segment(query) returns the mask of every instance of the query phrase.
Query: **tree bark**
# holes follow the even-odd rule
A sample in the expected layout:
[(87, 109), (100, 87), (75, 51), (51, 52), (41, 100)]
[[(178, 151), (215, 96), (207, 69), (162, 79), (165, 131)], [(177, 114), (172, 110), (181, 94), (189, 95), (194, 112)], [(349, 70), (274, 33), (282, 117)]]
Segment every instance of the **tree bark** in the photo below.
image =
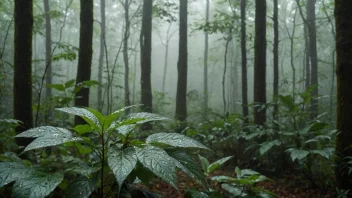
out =
[[(44, 4), (45, 20), (45, 27), (46, 25), (45, 32), (45, 37), (46, 35), (45, 44), (45, 49), (46, 47), (45, 56), (45, 66), (47, 67), (46, 78), (46, 84), (52, 84), (52, 66), (51, 61), (52, 45), (51, 24), (50, 9), (49, 0), (44, 0)], [(47, 99), (51, 97), (52, 93), (52, 89), (48, 87), (46, 89), (46, 97)]]
[[(351, 13), (352, 7), (352, 1), (340, 0), (335, 0), (335, 10), (336, 32), (337, 75), (337, 126), (338, 134), (336, 142), (336, 153), (338, 157), (336, 157), (336, 176), (337, 186), (339, 190), (348, 190), (352, 189), (352, 175), (348, 173), (346, 166), (346, 157), (352, 157), (352, 128), (351, 124), (352, 114), (352, 91), (351, 87), (352, 81), (352, 56), (351, 58), (352, 50), (352, 17)], [(351, 193), (347, 196), (351, 198)]]
[[(32, 41), (33, 19), (33, 0), (15, 0), (14, 12), (15, 18), (14, 54), (14, 119), (21, 121), (22, 125), (16, 128), (16, 132), (20, 133), (33, 127), (32, 97)], [(16, 141), (19, 146), (26, 146), (32, 141), (28, 139), (18, 138)]]
[(309, 52), (311, 64), (311, 85), (315, 86), (311, 93), (312, 98), (311, 103), (311, 109), (310, 116), (311, 114), (311, 119), (315, 119), (317, 117), (318, 113), (318, 99), (317, 101), (318, 93), (318, 60), (317, 53), (316, 32), (316, 21), (315, 8), (315, 4), (316, 0), (307, 0), (307, 20), (308, 24), (309, 44)]
[(278, 107), (277, 100), (279, 89), (279, 32), (278, 13), (278, 0), (274, 0), (274, 9), (273, 18), (274, 26), (274, 30), (273, 57), (273, 79), (274, 77), (273, 84), (273, 95), (274, 101), (273, 118), (275, 119), (279, 118), (277, 117), (278, 113)]
[[(77, 85), (75, 86), (80, 86), (81, 82), (90, 80), (91, 74), (92, 50), (93, 28), (93, 0), (80, 0), (81, 5), (80, 20), (80, 31), (79, 50), (78, 65), (76, 81)], [(84, 107), (89, 107), (89, 88), (82, 87), (82, 89), (76, 93), (75, 102), (75, 106)], [(76, 116), (75, 121), (75, 125), (85, 123), (84, 120)]]
[[(143, 15), (140, 42), (141, 48), (141, 102), (142, 106), (141, 107), (142, 111), (147, 112), (152, 112), (152, 99), (151, 76), (151, 61), (152, 43), (151, 45), (152, 37), (152, 12), (153, 0), (144, 0), (143, 9)], [(146, 130), (151, 129), (151, 125), (146, 123), (142, 128)]]
[(177, 64), (178, 72), (177, 90), (176, 101), (176, 119), (182, 121), (186, 120), (187, 116), (187, 99), (186, 101), (187, 93), (187, 87), (188, 53), (188, 48), (187, 44), (188, 38), (188, 26), (187, 22), (188, 16), (188, 0), (180, 0), (180, 9), (179, 16), (180, 20), (179, 37), (179, 49), (178, 66)]
[(255, 31), (255, 50), (254, 73), (254, 100), (255, 104), (254, 111), (254, 123), (257, 125), (263, 125), (266, 121), (266, 109), (261, 106), (266, 105), (266, 0), (256, 0)]
[(248, 93), (247, 74), (247, 58), (246, 39), (246, 0), (241, 0), (241, 61), (242, 67), (241, 71), (242, 81), (242, 112), (243, 110), (244, 123), (247, 124), (248, 122)]
[[(130, 106), (131, 104), (130, 97), (129, 78), (129, 64), (128, 45), (128, 39), (130, 35), (130, 27), (129, 10), (131, 2), (130, 0), (125, 0), (124, 4), (125, 18), (125, 25), (123, 51), (123, 56), (125, 69), (124, 80), (124, 103), (125, 107)], [(130, 111), (130, 109), (127, 109), (126, 111), (127, 115)]]
[(98, 82), (102, 85), (98, 87), (98, 108), (101, 112), (103, 108), (103, 93), (102, 89), (103, 79), (103, 66), (105, 53), (105, 49), (104, 42), (105, 44), (106, 21), (105, 4), (105, 0), (101, 0), (100, 11), (101, 17), (101, 21), (100, 26), (101, 24), (100, 41), (100, 47), (98, 71)]
[[(203, 107), (204, 111), (204, 115), (205, 119), (207, 116), (208, 102), (209, 98), (208, 93), (208, 60), (209, 42), (209, 36), (207, 31), (205, 31), (205, 39), (204, 58), (204, 71), (203, 75), (204, 85), (204, 91), (203, 89), (204, 95), (204, 105)], [(210, 4), (209, 0), (206, 0), (206, 11), (205, 22), (206, 24), (209, 23), (209, 10)]]

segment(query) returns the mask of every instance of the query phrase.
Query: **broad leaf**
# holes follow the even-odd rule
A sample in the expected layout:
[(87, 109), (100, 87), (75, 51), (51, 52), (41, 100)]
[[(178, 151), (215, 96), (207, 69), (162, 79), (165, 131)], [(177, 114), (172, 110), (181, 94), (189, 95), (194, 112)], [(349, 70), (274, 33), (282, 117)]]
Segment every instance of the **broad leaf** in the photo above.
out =
[(87, 124), (83, 124), (85, 125), (77, 125), (72, 129), (75, 131), (79, 134), (81, 135), (83, 134), (92, 132), (93, 130), (91, 126)]
[(140, 124), (152, 121), (170, 120), (169, 118), (161, 116), (156, 114), (146, 112), (142, 112), (140, 113), (133, 113), (126, 116), (126, 120), (128, 120), (132, 122), (131, 124), (137, 123), (135, 124)]
[(261, 156), (262, 155), (263, 155), (268, 152), (271, 148), (275, 146), (279, 146), (281, 145), (281, 141), (277, 140), (273, 140), (275, 141), (266, 142), (262, 143), (259, 150)]
[(10, 183), (17, 180), (26, 178), (30, 176), (32, 174), (33, 170), (33, 169), (27, 166), (21, 162), (3, 162), (1, 163), (0, 164), (0, 187), (1, 187)]
[(185, 152), (175, 150), (173, 151), (168, 152), (169, 155), (179, 162), (180, 163), (176, 163), (177, 167), (179, 168), (186, 173), (191, 177), (199, 182), (205, 186), (207, 186), (207, 184), (204, 175), (201, 170), (197, 163), (193, 157), (189, 155)]
[(18, 181), (14, 184), (12, 192), (13, 192), (13, 197), (43, 198), (50, 194), (61, 182), (63, 179), (63, 175), (59, 173), (50, 174), (48, 173), (38, 172), (34, 172), (29, 178), (25, 178)]
[(218, 160), (209, 165), (207, 169), (207, 173), (209, 174), (211, 173), (220, 166), (224, 164), (226, 162), (232, 158), (232, 156), (228, 156), (230, 157), (226, 157)]
[(332, 148), (326, 148), (322, 150), (312, 150), (310, 151), (311, 153), (319, 155), (327, 159), (330, 159), (334, 154), (334, 150), (336, 149)]
[(289, 149), (285, 151), (288, 152), (289, 152), (291, 157), (292, 161), (295, 161), (297, 158), (297, 160), (301, 160), (305, 158), (309, 153), (310, 152), (306, 150), (296, 149)]
[(94, 169), (83, 162), (70, 162), (66, 167), (65, 172), (72, 172), (77, 173), (84, 176), (88, 177), (94, 170)]
[(83, 177), (84, 176), (77, 178), (73, 183), (69, 185), (68, 192), (68, 197), (71, 198), (88, 198), (95, 189), (97, 185), (98, 181), (96, 178), (91, 178)]
[(26, 131), (15, 136), (16, 137), (30, 137), (37, 138), (31, 142), (24, 150), (23, 152), (24, 152), (35, 149), (40, 148), (58, 145), (68, 142), (79, 141), (83, 140), (82, 138), (74, 137), (72, 137), (72, 135), (70, 131), (66, 129), (48, 126), (41, 126), (43, 127), (34, 128)]
[(202, 167), (203, 170), (206, 174), (207, 172), (207, 170), (209, 165), (209, 161), (207, 159), (200, 155), (197, 156), (199, 157)]
[(214, 176), (210, 179), (213, 181), (219, 182), (222, 183), (234, 183), (236, 180), (237, 179), (232, 177), (226, 176)]
[(221, 184), (222, 189), (226, 190), (228, 192), (232, 195), (236, 197), (243, 197), (247, 196), (247, 195), (241, 187), (237, 187), (230, 184), (229, 184), (223, 183), (225, 184)]
[(142, 148), (136, 148), (137, 156), (139, 162), (144, 166), (150, 170), (156, 175), (168, 183), (169, 183), (176, 188), (177, 188), (176, 177), (176, 172), (175, 168), (176, 168), (175, 160), (168, 155), (165, 151), (157, 147), (156, 147), (149, 145), (145, 147), (141, 149)]
[(130, 124), (128, 125), (124, 125), (117, 128), (116, 129), (118, 132), (119, 133), (125, 136), (126, 137), (128, 136), (130, 132), (131, 132), (135, 129), (136, 125), (134, 124)]
[(52, 88), (57, 90), (60, 91), (64, 91), (65, 90), (65, 86), (62, 84), (47, 84), (48, 89), (49, 88)]
[(111, 169), (113, 172), (117, 180), (119, 187), (119, 192), (121, 188), (124, 181), (133, 170), (135, 167), (137, 163), (137, 159), (136, 152), (134, 148), (127, 148), (123, 150), (110, 149), (108, 155), (108, 164)]
[(90, 125), (95, 129), (98, 130), (101, 128), (98, 118), (92, 113), (86, 109), (85, 108), (71, 107), (66, 107), (62, 108), (57, 108), (55, 109), (64, 112), (81, 117), (83, 119)]
[(158, 133), (156, 134), (151, 135), (146, 139), (146, 143), (152, 144), (153, 142), (161, 143), (176, 147), (191, 148), (195, 148), (208, 149), (207, 147), (195, 140), (184, 135), (177, 133)]

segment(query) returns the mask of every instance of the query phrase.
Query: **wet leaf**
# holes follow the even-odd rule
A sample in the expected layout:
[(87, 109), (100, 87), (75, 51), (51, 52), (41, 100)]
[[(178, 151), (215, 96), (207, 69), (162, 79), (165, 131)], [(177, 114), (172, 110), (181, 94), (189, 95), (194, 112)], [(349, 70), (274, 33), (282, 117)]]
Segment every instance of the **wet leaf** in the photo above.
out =
[(91, 178), (83, 177), (84, 176), (77, 178), (74, 182), (69, 185), (68, 192), (68, 198), (86, 198), (90, 196), (91, 194), (95, 189), (97, 185), (98, 181), (96, 178)]
[(90, 125), (95, 129), (98, 130), (101, 128), (98, 118), (91, 112), (88, 110), (84, 108), (72, 107), (66, 107), (62, 108), (56, 108), (56, 110), (57, 110), (74, 115), (81, 117), (83, 119)]
[(50, 174), (48, 173), (39, 172), (35, 172), (28, 178), (22, 179), (16, 182), (13, 187), (13, 197), (26, 198), (43, 198), (50, 194), (61, 182), (63, 179), (63, 175), (59, 173)]
[(292, 161), (295, 161), (297, 158), (297, 160), (301, 160), (305, 158), (309, 153), (309, 151), (298, 149), (289, 149), (285, 151), (288, 152), (289, 152), (291, 157)]
[(177, 133), (159, 133), (151, 135), (146, 139), (146, 143), (148, 143), (150, 144), (154, 142), (161, 143), (176, 147), (191, 148), (195, 148), (208, 149), (207, 147), (195, 140), (184, 135)]
[(220, 166), (222, 165), (232, 158), (232, 156), (228, 156), (230, 157), (226, 157), (218, 160), (209, 165), (207, 169), (207, 173), (209, 174), (211, 173)]
[(176, 168), (175, 160), (168, 155), (165, 151), (157, 147), (156, 147), (149, 145), (143, 148), (136, 148), (137, 157), (139, 162), (144, 166), (150, 170), (156, 175), (162, 179), (166, 182), (170, 184), (174, 187), (177, 188), (176, 179), (176, 172), (175, 168)]
[(0, 187), (1, 187), (19, 179), (23, 179), (29, 177), (33, 171), (33, 169), (27, 166), (21, 162), (3, 162), (1, 163), (0, 164)]
[(127, 148), (123, 150), (111, 149), (109, 150), (108, 159), (108, 164), (111, 169), (113, 172), (117, 180), (119, 187), (119, 192), (121, 188), (124, 181), (132, 171), (135, 167), (137, 163), (137, 159), (136, 152), (134, 148)]

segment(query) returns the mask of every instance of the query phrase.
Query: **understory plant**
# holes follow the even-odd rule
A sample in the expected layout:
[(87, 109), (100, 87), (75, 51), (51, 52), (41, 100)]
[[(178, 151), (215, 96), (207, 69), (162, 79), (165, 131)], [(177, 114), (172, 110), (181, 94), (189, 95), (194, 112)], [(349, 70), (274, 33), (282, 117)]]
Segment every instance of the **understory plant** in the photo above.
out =
[(199, 189), (190, 189), (186, 195), (187, 198), (203, 197), (205, 198), (210, 197), (214, 198), (231, 197), (261, 197), (265, 198), (272, 197), (277, 197), (272, 193), (267, 191), (257, 186), (258, 183), (265, 181), (270, 180), (270, 179), (253, 170), (247, 169), (242, 170), (238, 167), (235, 168), (234, 176), (222, 175), (212, 175), (213, 172), (232, 158), (232, 156), (222, 158), (212, 163), (211, 163), (203, 156), (199, 155), (199, 157), (202, 167), (204, 175), (208, 177), (209, 183), (213, 183), (215, 187), (210, 187), (204, 192), (200, 192)]
[[(22, 150), (21, 155), (25, 155), (28, 160), (23, 160), (13, 153), (4, 153), (0, 158), (0, 194), (7, 194), (12, 192), (13, 197), (44, 197), (51, 195), (80, 198), (92, 196), (97, 197), (141, 197), (149, 192), (138, 193), (142, 190), (135, 187), (134, 183), (140, 181), (147, 183), (155, 176), (159, 177), (177, 189), (176, 176), (176, 169), (180, 169), (201, 184), (206, 185), (206, 181), (202, 172), (193, 157), (188, 153), (189, 149), (209, 149), (202, 144), (190, 138), (178, 133), (159, 133), (153, 134), (144, 139), (137, 139), (138, 126), (149, 122), (170, 120), (165, 117), (150, 113), (136, 113), (125, 115), (124, 111), (129, 107), (124, 108), (105, 116), (95, 110), (89, 108), (65, 107), (56, 110), (80, 117), (85, 120), (86, 124), (76, 126), (71, 129), (51, 126), (43, 126), (31, 129), (17, 135), (20, 138), (33, 138), (32, 142)], [(52, 147), (49, 151), (43, 148)]]

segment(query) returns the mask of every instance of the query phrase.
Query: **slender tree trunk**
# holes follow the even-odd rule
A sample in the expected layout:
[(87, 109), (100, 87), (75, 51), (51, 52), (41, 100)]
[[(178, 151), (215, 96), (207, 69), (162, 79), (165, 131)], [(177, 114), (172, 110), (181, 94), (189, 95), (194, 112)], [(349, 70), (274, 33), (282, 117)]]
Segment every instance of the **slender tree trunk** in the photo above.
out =
[[(124, 81), (124, 102), (125, 106), (130, 106), (131, 104), (130, 97), (129, 78), (129, 65), (128, 46), (128, 39), (130, 35), (130, 25), (129, 12), (130, 4), (131, 4), (130, 0), (125, 0), (124, 4), (125, 16), (125, 27), (124, 38), (123, 55), (125, 68)], [(127, 109), (126, 112), (128, 114), (130, 110), (131, 109)]]
[(226, 99), (225, 95), (226, 97), (225, 88), (226, 79), (227, 65), (227, 58), (229, 43), (231, 42), (232, 38), (232, 29), (230, 29), (229, 32), (228, 38), (227, 38), (225, 46), (224, 63), (224, 68), (223, 72), (222, 85), (223, 103), (224, 113), (225, 114), (227, 113), (226, 108), (227, 108), (226, 103)]
[(187, 116), (187, 86), (188, 54), (188, 45), (187, 47), (188, 39), (188, 4), (188, 0), (180, 0), (180, 9), (179, 16), (180, 20), (179, 37), (179, 55), (177, 68), (178, 68), (177, 94), (176, 97), (176, 119), (182, 121), (186, 120)]
[[(339, 131), (336, 142), (336, 172), (337, 189), (347, 191), (352, 189), (352, 175), (348, 174), (347, 159), (352, 156), (352, 127), (351, 123), (352, 113), (352, 91), (351, 87), (352, 81), (352, 47), (352, 17), (351, 13), (352, 7), (352, 1), (340, 0), (335, 0), (335, 10), (336, 32), (336, 43), (337, 65), (337, 130)], [(347, 197), (351, 197), (351, 191)]]
[(241, 59), (242, 67), (241, 71), (242, 75), (242, 108), (244, 120), (244, 123), (247, 124), (248, 122), (248, 93), (247, 74), (247, 58), (246, 39), (246, 0), (241, 0)]
[(254, 113), (254, 120), (255, 124), (259, 125), (263, 125), (266, 121), (266, 109), (262, 106), (266, 104), (266, 0), (256, 0), (255, 33), (255, 51), (254, 74), (254, 100), (255, 104)]
[(296, 70), (294, 62), (294, 43), (296, 27), (296, 18), (297, 10), (295, 10), (294, 18), (293, 19), (293, 24), (292, 31), (290, 34), (289, 29), (288, 30), (286, 23), (285, 25), (289, 39), (290, 39), (290, 61), (292, 72), (292, 97), (295, 98), (296, 82)]
[[(208, 91), (208, 59), (209, 41), (209, 36), (207, 31), (205, 31), (205, 39), (204, 58), (204, 71), (203, 76), (204, 86), (203, 90), (204, 94), (204, 107), (203, 105), (204, 113), (204, 117), (207, 118), (208, 100), (209, 100)], [(205, 23), (209, 23), (209, 10), (210, 4), (209, 0), (206, 0), (206, 10)]]
[(309, 44), (311, 67), (311, 85), (315, 85), (316, 87), (312, 90), (311, 95), (312, 95), (311, 108), (311, 119), (315, 119), (317, 117), (318, 113), (318, 99), (317, 101), (318, 93), (318, 61), (317, 52), (316, 31), (316, 24), (315, 19), (316, 21), (315, 10), (315, 4), (316, 0), (307, 0), (307, 18), (308, 26), (309, 40)]
[[(46, 51), (45, 54), (45, 64), (47, 68), (46, 79), (46, 84), (52, 84), (52, 67), (50, 58), (51, 58), (52, 49), (51, 28), (51, 24), (50, 11), (49, 0), (44, 0), (44, 4), (45, 20), (46, 27), (45, 32), (46, 37), (45, 42)], [(46, 90), (46, 97), (47, 99), (51, 97), (52, 93), (52, 89), (47, 87)]]
[[(152, 10), (153, 0), (144, 0), (143, 9), (143, 15), (141, 33), (140, 43), (141, 47), (141, 97), (142, 111), (147, 112), (152, 112), (152, 98), (151, 75), (151, 62), (152, 42), (151, 44), (152, 38)], [(148, 130), (146, 129), (151, 129), (151, 124), (143, 125), (143, 129)]]
[(132, 104), (135, 104), (136, 87), (136, 83), (137, 71), (137, 60), (138, 56), (137, 58), (138, 54), (136, 50), (134, 57), (134, 67), (133, 71), (134, 71), (133, 75), (133, 79), (132, 92), (133, 93), (132, 96)]
[[(14, 91), (13, 89), (14, 97), (14, 119), (18, 120), (22, 122), (21, 126), (16, 127), (16, 132), (20, 133), (24, 131), (33, 127), (32, 95), (32, 40), (33, 18), (33, 0), (15, 0), (14, 10), (15, 20), (14, 51)], [(15, 140), (19, 146), (27, 146), (31, 140), (19, 138)]]
[(101, 24), (100, 41), (100, 52), (99, 57), (98, 76), (98, 82), (102, 85), (98, 87), (98, 107), (99, 111), (102, 111), (103, 107), (103, 93), (102, 89), (103, 81), (103, 67), (104, 63), (105, 49), (104, 45), (105, 41), (106, 21), (105, 7), (105, 0), (101, 0), (100, 11), (101, 17), (101, 21), (100, 26)]
[(162, 93), (165, 93), (166, 80), (168, 64), (169, 51), (169, 47), (170, 41), (172, 37), (175, 32), (175, 31), (170, 34), (171, 26), (172, 28), (172, 23), (170, 23), (168, 28), (166, 36), (165, 43), (163, 41), (163, 43), (165, 47), (164, 64), (163, 74), (162, 85)]
[(273, 71), (274, 69), (273, 75), (274, 73), (273, 79), (274, 77), (273, 84), (273, 95), (274, 101), (273, 118), (275, 119), (279, 118), (277, 117), (278, 113), (278, 107), (277, 100), (279, 88), (279, 32), (278, 13), (278, 0), (274, 0), (274, 11), (273, 15), (274, 29), (274, 42), (273, 47), (274, 45), (273, 52)]
[(307, 26), (305, 25), (304, 29), (305, 41), (305, 90), (308, 91), (311, 85), (311, 73), (310, 56), (309, 42)]
[[(81, 4), (80, 21), (80, 31), (79, 50), (78, 65), (76, 81), (77, 85), (75, 86), (80, 86), (81, 82), (90, 80), (91, 73), (92, 51), (93, 27), (93, 0), (80, 0)], [(89, 88), (82, 87), (81, 90), (76, 93), (75, 102), (75, 106), (84, 107), (89, 107)], [(80, 124), (84, 124), (85, 122), (84, 120), (76, 116), (75, 121), (75, 125)]]

